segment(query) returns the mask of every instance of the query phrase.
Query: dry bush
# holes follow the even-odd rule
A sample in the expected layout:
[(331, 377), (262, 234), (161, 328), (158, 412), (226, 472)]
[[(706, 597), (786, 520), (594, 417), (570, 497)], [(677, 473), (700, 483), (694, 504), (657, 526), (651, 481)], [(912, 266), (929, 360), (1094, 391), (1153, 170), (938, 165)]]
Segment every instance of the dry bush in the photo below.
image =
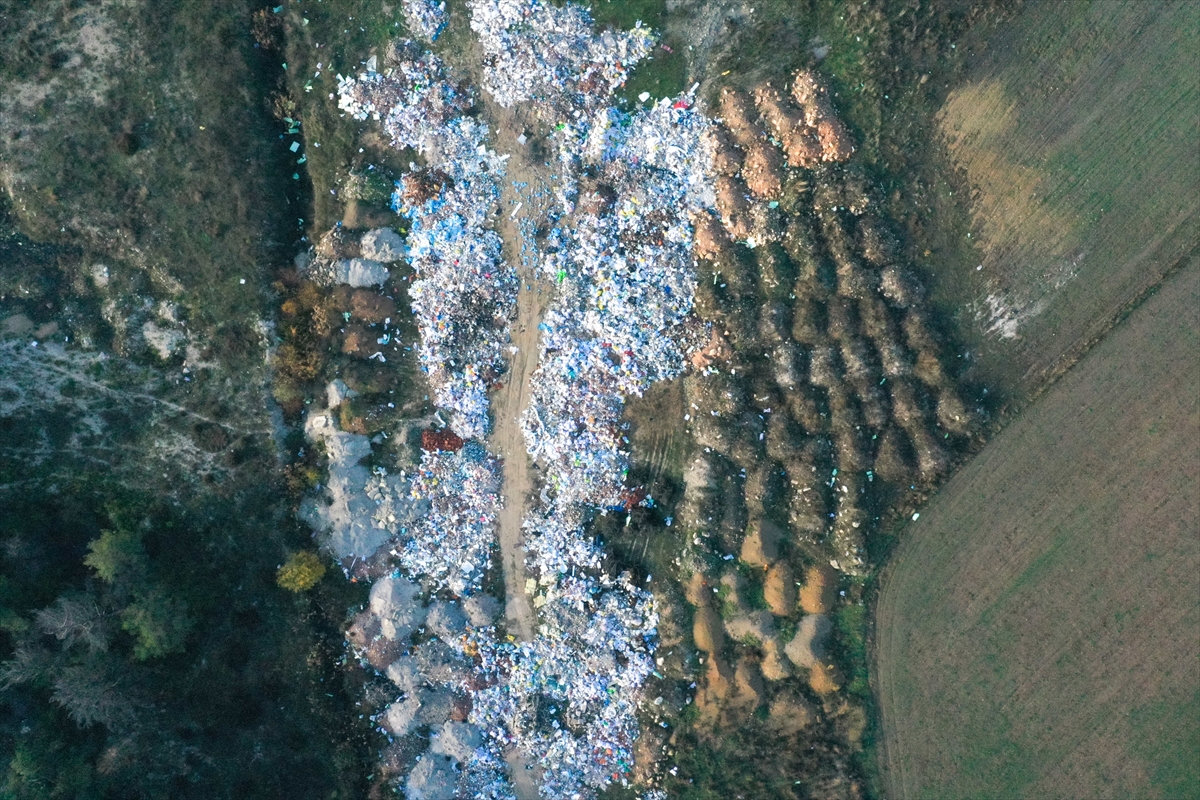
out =
[(950, 382), (944, 371), (939, 357), (936, 350), (931, 348), (919, 351), (914, 365), (913, 374), (929, 387), (936, 388), (949, 386)]
[(767, 304), (763, 309), (759, 319), (759, 334), (760, 340), (764, 345), (771, 346), (779, 343), (787, 338), (791, 327), (790, 311), (787, 306), (780, 302), (773, 302)]
[(862, 330), (864, 334), (878, 344), (888, 341), (895, 341), (899, 335), (892, 313), (886, 304), (876, 295), (872, 294), (858, 299), (858, 311), (862, 324)]
[(897, 265), (892, 265), (883, 269), (880, 274), (880, 291), (891, 303), (900, 308), (905, 309), (911, 308), (921, 302), (924, 296), (923, 288), (911, 272)]
[(895, 340), (886, 339), (882, 341), (876, 340), (876, 346), (883, 373), (888, 379), (902, 378), (912, 373), (912, 359), (905, 347)]
[(744, 153), (733, 141), (728, 131), (723, 127), (714, 125), (708, 128), (703, 137), (703, 142), (710, 152), (714, 171), (719, 175), (735, 175), (741, 170), (744, 158)]
[(837, 285), (837, 294), (847, 298), (862, 299), (873, 295), (879, 284), (879, 275), (872, 270), (864, 269), (854, 258), (837, 263), (836, 271)]
[(871, 214), (867, 214), (859, 218), (856, 227), (857, 240), (859, 251), (868, 262), (877, 267), (883, 267), (891, 264), (898, 260), (900, 252), (899, 244), (881, 219)]
[(877, 381), (855, 383), (854, 387), (858, 397), (864, 421), (870, 427), (877, 430), (886, 426), (890, 419), (890, 412), (885, 395)]
[(766, 140), (748, 145), (741, 173), (751, 194), (762, 200), (778, 200), (781, 194), (783, 166), (782, 158), (778, 150)]
[(914, 475), (915, 467), (915, 458), (909, 438), (902, 429), (892, 426), (883, 432), (880, 438), (873, 469), (880, 478), (899, 484), (909, 483)]
[(949, 468), (950, 461), (948, 453), (941, 438), (926, 428), (920, 427), (909, 431), (917, 461), (917, 470), (922, 480), (931, 483), (945, 475)]
[(786, 465), (790, 476), (792, 465), (803, 459), (804, 434), (802, 429), (782, 410), (769, 415), (766, 434), (766, 449), (769, 457)]
[(850, 213), (857, 217), (862, 216), (876, 203), (875, 198), (876, 192), (861, 169), (848, 167), (844, 173), (840, 189), (842, 204)]
[(780, 242), (785, 232), (785, 227), (783, 215), (779, 208), (771, 208), (768, 204), (762, 203), (751, 204), (749, 214), (750, 238), (753, 238), (757, 245)]
[(911, 434), (915, 430), (924, 428), (925, 422), (925, 416), (911, 385), (907, 380), (901, 379), (888, 381), (886, 386), (890, 388), (890, 396), (894, 419)]
[(824, 304), (812, 299), (800, 297), (796, 302), (793, 312), (792, 338), (798, 343), (811, 346), (816, 344), (824, 339), (824, 333), (826, 313)]
[(793, 279), (791, 263), (776, 244), (767, 246), (759, 247), (755, 250), (760, 292), (764, 297), (779, 297), (783, 295), (785, 290), (780, 287), (788, 287)]
[(911, 350), (918, 352), (925, 351), (936, 352), (938, 345), (937, 339), (927, 318), (925, 309), (919, 307), (909, 308), (904, 315), (901, 324), (907, 344)]
[(840, 339), (840, 350), (846, 369), (846, 378), (853, 383), (877, 384), (881, 376), (880, 369), (874, 361), (871, 351), (865, 341), (853, 334)]
[(866, 442), (860, 431), (851, 429), (839, 431), (835, 424), (834, 437), (834, 444), (836, 452), (836, 461), (840, 470), (853, 471), (863, 471), (871, 467), (872, 463), (871, 454)]
[(836, 437), (853, 434), (861, 428), (862, 421), (856, 401), (847, 388), (846, 384), (840, 383), (828, 389), (828, 402), (831, 431), (835, 437), (835, 443), (838, 441)]

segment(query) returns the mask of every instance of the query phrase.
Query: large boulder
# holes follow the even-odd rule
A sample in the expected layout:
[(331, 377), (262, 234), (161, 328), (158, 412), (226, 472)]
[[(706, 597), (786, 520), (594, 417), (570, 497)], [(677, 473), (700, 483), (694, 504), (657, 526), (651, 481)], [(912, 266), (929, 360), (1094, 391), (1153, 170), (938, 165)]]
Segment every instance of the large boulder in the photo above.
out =
[(440, 730), (434, 736), (430, 748), (433, 753), (451, 756), (461, 763), (466, 763), (473, 755), (476, 750), (484, 744), (484, 738), (481, 729), (475, 725), (464, 722), (449, 721), (442, 725)]
[(449, 756), (427, 753), (410, 773), (404, 789), (407, 800), (453, 800), (457, 795), (458, 775), (454, 769), (454, 760)]
[(792, 571), (786, 562), (780, 561), (773, 565), (767, 572), (764, 582), (764, 598), (771, 612), (778, 616), (785, 616), (789, 614), (795, 609), (797, 602), (797, 588)]
[(406, 246), (402, 237), (390, 228), (379, 228), (364, 233), (360, 241), (362, 254), (365, 258), (384, 263), (399, 261), (406, 256)]
[(693, 624), (693, 638), (698, 649), (710, 654), (719, 653), (724, 643), (724, 637), (720, 618), (710, 606), (702, 606), (695, 614)]
[(360, 258), (352, 258), (338, 261), (335, 266), (334, 275), (335, 282), (349, 285), (353, 287), (360, 288), (384, 284), (390, 276), (386, 267), (378, 261)]
[(499, 602), (488, 594), (475, 594), (463, 600), (463, 609), (471, 625), (475, 627), (485, 627), (493, 624), (499, 614)]
[(456, 640), (465, 632), (467, 624), (467, 617), (459, 603), (437, 601), (429, 607), (425, 623), (428, 630), (442, 640), (447, 642)]
[(385, 638), (395, 640), (406, 640), (424, 621), (426, 611), (418, 599), (420, 590), (417, 585), (403, 577), (389, 577), (378, 580), (372, 587), (370, 595), (370, 610), (379, 617), (382, 634)]
[(776, 634), (773, 617), (768, 611), (756, 610), (734, 616), (725, 621), (725, 629), (727, 634), (736, 641), (754, 640), (760, 644)]

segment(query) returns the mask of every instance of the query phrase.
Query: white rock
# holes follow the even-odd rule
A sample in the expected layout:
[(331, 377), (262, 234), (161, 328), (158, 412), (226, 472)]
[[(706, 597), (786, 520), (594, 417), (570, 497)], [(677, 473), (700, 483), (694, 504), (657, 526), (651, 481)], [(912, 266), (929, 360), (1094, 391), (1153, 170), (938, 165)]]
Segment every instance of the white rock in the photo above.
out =
[(338, 406), (347, 399), (358, 395), (358, 393), (351, 389), (340, 379), (335, 379), (327, 385), (327, 407), (332, 410)]
[(384, 263), (399, 261), (405, 257), (406, 251), (404, 240), (392, 228), (380, 228), (366, 232), (361, 239), (361, 251), (364, 258)]
[(458, 777), (453, 768), (453, 761), (446, 756), (427, 753), (411, 772), (405, 785), (405, 796), (410, 800), (453, 800), (457, 794)]
[(180, 331), (168, 328), (160, 327), (152, 321), (147, 321), (143, 326), (142, 330), (143, 336), (148, 346), (160, 357), (165, 360), (169, 359), (182, 347), (186, 340), (186, 335)]
[(461, 763), (466, 763), (472, 756), (477, 749), (483, 745), (483, 737), (482, 732), (477, 726), (464, 722), (449, 721), (444, 724), (432, 742), (430, 750), (434, 753), (451, 756)]
[(361, 258), (352, 258), (337, 262), (334, 278), (336, 282), (359, 288), (368, 287), (374, 285), (381, 285), (389, 279), (389, 272), (379, 261)]

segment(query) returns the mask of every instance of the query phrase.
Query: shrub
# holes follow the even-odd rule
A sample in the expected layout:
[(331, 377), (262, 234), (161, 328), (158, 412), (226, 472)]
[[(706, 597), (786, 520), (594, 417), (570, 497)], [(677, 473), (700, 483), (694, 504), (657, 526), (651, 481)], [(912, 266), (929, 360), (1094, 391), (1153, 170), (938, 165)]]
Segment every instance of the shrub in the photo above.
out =
[(316, 585), (323, 577), (326, 571), (326, 567), (318, 555), (310, 551), (300, 551), (291, 555), (287, 561), (277, 572), (277, 584), (282, 588), (295, 592), (307, 591)]

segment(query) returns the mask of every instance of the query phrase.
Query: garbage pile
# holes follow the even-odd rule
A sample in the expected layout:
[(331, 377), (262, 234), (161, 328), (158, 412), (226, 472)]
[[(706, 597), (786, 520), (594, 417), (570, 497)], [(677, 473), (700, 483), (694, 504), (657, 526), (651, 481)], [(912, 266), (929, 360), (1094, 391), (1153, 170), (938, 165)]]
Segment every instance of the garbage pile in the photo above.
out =
[(595, 150), (595, 158), (586, 164), (592, 180), (612, 195), (611, 205), (594, 214), (581, 207), (557, 252), (542, 259), (542, 271), (559, 285), (558, 295), (543, 321), (542, 360), (534, 375), (532, 400), (521, 420), (530, 455), (547, 469), (547, 478), (560, 503), (581, 503), (605, 508), (618, 504), (628, 466), (620, 424), (625, 396), (639, 396), (654, 382), (674, 378), (685, 366), (677, 335), (691, 307), (695, 286), (690, 215), (712, 206), (715, 197), (707, 177), (709, 166), (701, 140), (708, 123), (686, 100), (666, 101), (631, 116), (611, 109), (596, 117), (588, 132), (564, 133), (566, 141)]
[(431, 0), (403, 0), (402, 9), (408, 30), (426, 41), (431, 42), (435, 41), (444, 29), (448, 21), (448, 16), (444, 0), (435, 3)]
[[(651, 595), (631, 585), (627, 572), (616, 578), (566, 577), (549, 590), (553, 598), (540, 607), (543, 620), (537, 640), (525, 643), (499, 643), (481, 636), (477, 641), (479, 670), (489, 686), (474, 692), (471, 721), (487, 730), (510, 730), (508, 741), (536, 760), (543, 771), (542, 796), (557, 798), (590, 796), (594, 791), (622, 778), (633, 767), (632, 745), (638, 734), (636, 707), (642, 696), (641, 686), (654, 670), (653, 655), (657, 619)], [(551, 719), (548, 726), (538, 720)]]
[(499, 465), (495, 458), (488, 455), (476, 442), (455, 452), (446, 450), (423, 451), (420, 466), (413, 478), (411, 490), (412, 499), (429, 503), (429, 512), (408, 529), (408, 538), (399, 554), (401, 565), (412, 573), (426, 576), (460, 596), (479, 587), (484, 571), (490, 567), (489, 551), (495, 537), (494, 530), (495, 519), (501, 507)]
[(441, 62), (432, 54), (415, 55), (407, 45), (387, 74), (368, 72), (354, 78), (339, 78), (339, 107), (358, 118), (379, 120), (397, 147), (411, 147), (426, 158), (432, 169), (407, 173), (392, 200), (397, 209), (411, 220), (407, 243), (409, 261), (417, 276), (408, 291), (421, 336), (417, 357), (428, 376), (437, 404), (454, 412), (451, 427), (464, 439), (484, 437), (489, 429), (487, 389), (504, 370), (502, 347), (507, 341), (507, 323), (514, 311), (518, 286), (514, 269), (502, 261), (500, 239), (487, 225), (500, 197), (497, 183), (504, 175), (504, 158), (487, 148), (488, 126), (461, 113), (472, 105), (468, 96), (446, 80)]
[(649, 30), (639, 25), (629, 32), (607, 31), (597, 37), (588, 9), (574, 4), (559, 6), (540, 0), (473, 0), (467, 4), (471, 14), (471, 27), (477, 34), (484, 51), (484, 87), (500, 105), (507, 108), (523, 102), (534, 101), (563, 109), (594, 108), (606, 105), (612, 90), (625, 82), (629, 69), (653, 50), (654, 38)]

